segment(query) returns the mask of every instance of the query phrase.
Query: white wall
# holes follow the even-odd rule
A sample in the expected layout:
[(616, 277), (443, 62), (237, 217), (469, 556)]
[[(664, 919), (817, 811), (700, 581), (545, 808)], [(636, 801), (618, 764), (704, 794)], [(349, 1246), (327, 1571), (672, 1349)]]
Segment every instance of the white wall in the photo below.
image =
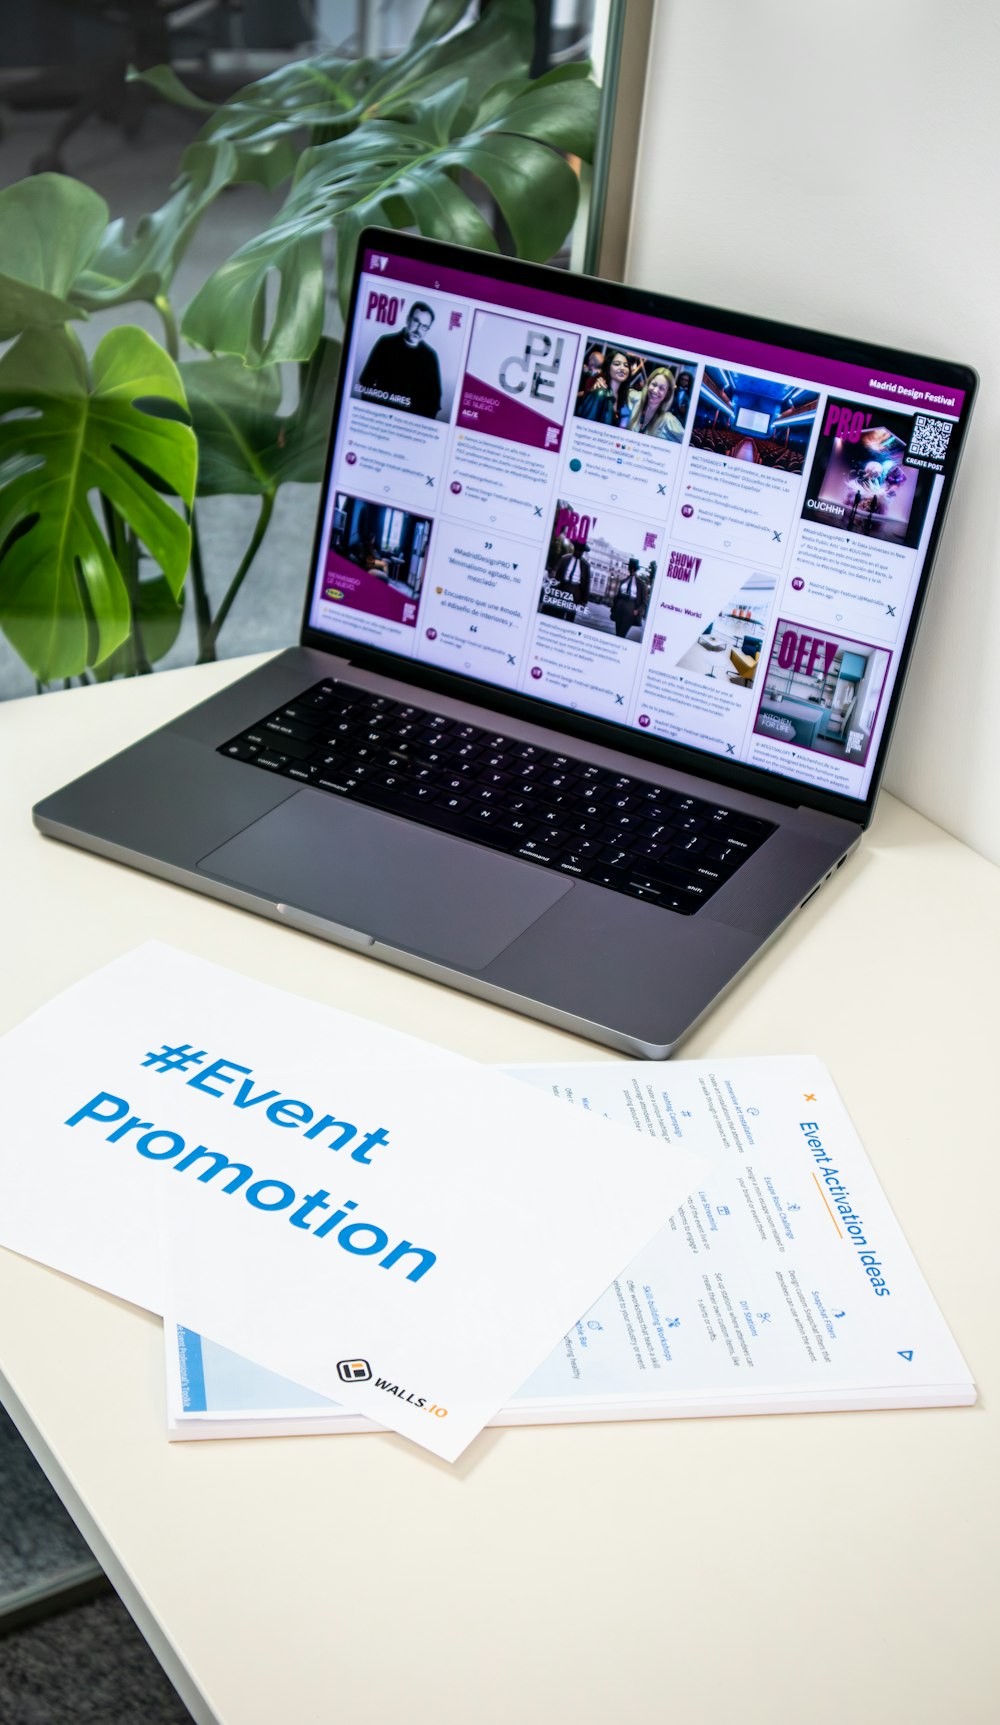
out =
[(982, 386), (943, 538), (889, 761), (885, 787), (995, 861), (1000, 863), (1000, 550), (997, 519), (1000, 494), (1000, 9), (994, 0), (910, 0), (890, 8), (856, 0), (821, 5), (801, 0), (659, 0), (654, 18), (626, 280), (650, 288), (969, 362), (981, 373)]

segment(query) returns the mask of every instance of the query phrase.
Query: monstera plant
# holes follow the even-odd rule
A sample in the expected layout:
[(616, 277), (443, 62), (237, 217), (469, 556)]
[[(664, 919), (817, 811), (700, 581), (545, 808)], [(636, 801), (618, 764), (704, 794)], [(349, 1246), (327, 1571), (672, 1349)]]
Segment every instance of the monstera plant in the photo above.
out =
[[(494, 0), (480, 17), (462, 27), (467, 0), (432, 0), (408, 49), (389, 62), (320, 56), (288, 65), (213, 107), (186, 89), (168, 67), (141, 74), (163, 97), (206, 114), (165, 203), (128, 233), (95, 192), (70, 177), (45, 173), (0, 192), (0, 340), (10, 343), (0, 360), (0, 625), (41, 686), (93, 674), (100, 678), (146, 670), (174, 644), (186, 598), (194, 607), (200, 659), (214, 658), (218, 634), (264, 538), (281, 485), (319, 481), (339, 355), (336, 303), (343, 309), (360, 229), (372, 222), (543, 261), (559, 249), (576, 215), (579, 181), (566, 156), (591, 160), (600, 98), (585, 66), (571, 64), (530, 80), (534, 12), (529, 0)], [(180, 316), (170, 296), (177, 267), (196, 228), (224, 189), (250, 183), (287, 192), (274, 220), (215, 270)], [(198, 499), (226, 494), (258, 498), (257, 522), (214, 614), (206, 588), (198, 529)], [(157, 308), (163, 343), (136, 327), (115, 327), (90, 354), (77, 331), (90, 314), (141, 302)], [(295, 381), (293, 408), (282, 414), (290, 374)]]

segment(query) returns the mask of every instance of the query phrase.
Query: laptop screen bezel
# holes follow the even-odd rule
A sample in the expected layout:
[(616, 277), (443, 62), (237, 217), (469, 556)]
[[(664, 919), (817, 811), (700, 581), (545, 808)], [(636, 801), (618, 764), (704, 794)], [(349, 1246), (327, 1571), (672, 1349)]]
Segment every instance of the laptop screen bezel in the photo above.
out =
[(493, 714), (508, 715), (678, 771), (788, 806), (806, 807), (867, 827), (874, 812), (944, 522), (950, 504), (979, 376), (967, 365), (701, 304), (566, 271), (372, 226), (360, 232), (345, 329), (346, 356), (368, 249), (475, 274), (494, 282), (545, 292), (633, 314), (665, 319), (825, 358), (900, 374), (966, 392), (950, 452), (951, 472), (928, 541), (866, 798), (842, 795), (742, 762), (730, 762), (716, 755), (497, 686), (465, 674), (453, 673), (309, 624), (348, 368), (341, 363), (332, 415), (303, 610), (300, 644), (344, 658), (359, 668), (404, 680), (421, 689), (472, 703)]

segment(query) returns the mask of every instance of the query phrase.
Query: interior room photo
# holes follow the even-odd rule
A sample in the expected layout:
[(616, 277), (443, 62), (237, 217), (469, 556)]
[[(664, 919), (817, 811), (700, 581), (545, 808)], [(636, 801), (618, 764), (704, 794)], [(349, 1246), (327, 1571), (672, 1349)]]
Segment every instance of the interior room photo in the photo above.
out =
[(769, 622), (775, 587), (775, 578), (769, 574), (756, 573), (746, 580), (732, 600), (707, 622), (696, 640), (677, 661), (678, 667), (747, 688), (753, 685), (763, 645), (765, 630)]
[(828, 668), (807, 674), (780, 666), (777, 646), (770, 662), (755, 722), (757, 732), (836, 758), (866, 758), (889, 659), (885, 651), (854, 643), (839, 647)]

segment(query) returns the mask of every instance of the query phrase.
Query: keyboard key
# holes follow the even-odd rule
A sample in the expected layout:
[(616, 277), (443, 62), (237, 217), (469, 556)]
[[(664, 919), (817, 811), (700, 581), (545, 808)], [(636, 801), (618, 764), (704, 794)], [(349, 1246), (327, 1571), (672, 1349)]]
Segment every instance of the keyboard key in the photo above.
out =
[(613, 890), (622, 890), (628, 878), (628, 871), (610, 867), (603, 863), (598, 863), (590, 867), (586, 873), (586, 879), (592, 884), (609, 887)]
[(268, 733), (309, 742), (313, 740), (316, 734), (317, 727), (313, 725), (303, 724), (279, 714), (271, 717), (265, 721), (264, 728)]
[(668, 864), (660, 864), (646, 875), (638, 871), (633, 871), (634, 878), (651, 887), (655, 885), (660, 890), (670, 887), (684, 895), (700, 900), (706, 899), (713, 889), (710, 882), (689, 874), (684, 870)]
[(634, 877), (626, 879), (622, 889), (628, 896), (654, 902), (658, 902), (662, 896), (664, 889), (660, 886), (644, 879)]
[(304, 723), (308, 728), (311, 735), (315, 732), (320, 722), (315, 712), (298, 701), (284, 706), (276, 716), (292, 722)]
[(572, 873), (583, 877), (588, 870), (594, 866), (593, 851), (571, 844), (558, 860), (557, 866), (565, 872)]
[(515, 854), (527, 860), (542, 863), (548, 865), (554, 860), (554, 850), (543, 842), (529, 840), (516, 848)]
[(315, 752), (313, 741), (303, 741), (289, 734), (276, 733), (277, 728), (269, 725), (264, 727), (267, 738), (267, 744), (271, 750), (279, 749), (283, 754), (298, 760), (307, 760), (312, 758)]

